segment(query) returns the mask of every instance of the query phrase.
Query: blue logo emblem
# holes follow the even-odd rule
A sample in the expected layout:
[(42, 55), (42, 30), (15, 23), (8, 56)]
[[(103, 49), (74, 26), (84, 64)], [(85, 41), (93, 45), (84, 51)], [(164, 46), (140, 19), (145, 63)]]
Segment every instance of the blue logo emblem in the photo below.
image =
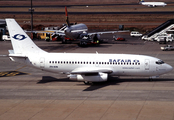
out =
[(26, 36), (20, 34), (16, 34), (16, 36), (15, 34), (13, 38), (17, 40), (23, 40), (28, 37), (24, 37)]

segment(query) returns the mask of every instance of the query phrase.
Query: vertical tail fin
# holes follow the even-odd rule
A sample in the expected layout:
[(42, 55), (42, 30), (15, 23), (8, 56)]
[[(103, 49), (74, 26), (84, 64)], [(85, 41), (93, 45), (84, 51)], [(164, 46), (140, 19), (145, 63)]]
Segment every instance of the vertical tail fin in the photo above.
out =
[(70, 26), (68, 15), (67, 8), (65, 5), (65, 9), (66, 21), (67, 25)]
[(42, 50), (37, 46), (36, 45), (30, 38), (23, 30), (19, 25), (14, 19), (6, 19), (6, 22), (8, 29), (12, 44), (13, 50), (14, 50), (14, 54), (26, 55), (27, 56), (29, 54), (37, 53), (46, 52)]

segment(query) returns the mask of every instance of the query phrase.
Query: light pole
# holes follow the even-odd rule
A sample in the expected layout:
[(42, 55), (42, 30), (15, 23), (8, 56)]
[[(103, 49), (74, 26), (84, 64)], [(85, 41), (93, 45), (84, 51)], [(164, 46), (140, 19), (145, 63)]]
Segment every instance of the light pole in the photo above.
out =
[(31, 8), (29, 8), (29, 12), (31, 13), (31, 31), (33, 31), (33, 14), (34, 10), (32, 4), (32, 0), (31, 1)]

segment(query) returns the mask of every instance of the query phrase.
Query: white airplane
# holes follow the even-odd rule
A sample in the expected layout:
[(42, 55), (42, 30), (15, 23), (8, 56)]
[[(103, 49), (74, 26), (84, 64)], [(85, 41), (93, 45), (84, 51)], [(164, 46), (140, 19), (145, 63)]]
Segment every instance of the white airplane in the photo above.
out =
[(92, 54), (88, 53), (49, 53), (39, 48), (22, 29), (14, 19), (6, 19), (7, 26), (10, 34), (13, 50), (9, 50), (9, 54), (8, 56), (12, 61), (21, 63), (37, 68), (47, 71), (58, 73), (68, 74), (68, 77), (72, 80), (83, 81), (84, 83), (95, 82), (100, 82), (107, 81), (108, 75), (123, 76), (140, 76), (153, 77), (161, 75), (170, 72), (173, 68), (173, 67), (165, 63), (161, 60), (157, 58), (143, 55), (118, 54), (102, 54), (96, 53)]
[(144, 2), (144, 0), (142, 0), (138, 3), (144, 5), (145, 5), (149, 7), (155, 7), (162, 6), (163, 7), (167, 5), (166, 3), (162, 2)]
[[(123, 32), (129, 32), (129, 30), (127, 30), (121, 31), (123, 30), (117, 31), (113, 31), (97, 32), (93, 32), (89, 33), (88, 31), (88, 27), (83, 23), (75, 24), (71, 25), (69, 21), (67, 9), (67, 7), (65, 7), (66, 23), (66, 25), (65, 25), (58, 30), (50, 30), (55, 32), (52, 33), (53, 35), (57, 35), (58, 39), (59, 37), (61, 41), (62, 40), (63, 44), (65, 41), (65, 43), (67, 42), (63, 39), (61, 39), (65, 36), (68, 38), (73, 39), (79, 40), (83, 43), (85, 42), (81, 40), (85, 39), (84, 38), (88, 40), (92, 39), (93, 40), (95, 41), (100, 39), (100, 35), (103, 34), (111, 33), (114, 34), (112, 33)], [(34, 31), (34, 33), (47, 33), (47, 32), (39, 31)], [(48, 32), (48, 35), (49, 34), (52, 32)], [(28, 32), (30, 32), (29, 30)]]

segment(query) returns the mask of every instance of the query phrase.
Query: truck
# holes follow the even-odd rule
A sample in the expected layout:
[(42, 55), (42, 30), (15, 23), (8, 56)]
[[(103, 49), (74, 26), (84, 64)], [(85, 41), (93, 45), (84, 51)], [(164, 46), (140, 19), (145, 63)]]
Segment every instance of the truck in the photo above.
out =
[(165, 41), (166, 42), (172, 42), (174, 39), (174, 38), (173, 34), (161, 34), (163, 35), (159, 35), (153, 40), (157, 40), (155, 41), (160, 42), (163, 38)]
[(6, 41), (7, 40), (12, 40), (9, 38), (11, 37), (7, 35), (3, 35), (2, 38), (2, 40)]
[[(52, 40), (52, 34), (55, 32), (53, 31), (39, 31), (37, 34), (37, 38), (40, 39), (46, 39), (44, 40), (48, 41)], [(37, 31), (36, 30), (36, 32), (37, 32)]]
[(174, 50), (174, 47), (171, 45), (168, 45), (161, 47), (161, 50), (165, 51), (170, 50)]
[(143, 35), (137, 31), (132, 31), (130, 34), (131, 37), (141, 37)]

